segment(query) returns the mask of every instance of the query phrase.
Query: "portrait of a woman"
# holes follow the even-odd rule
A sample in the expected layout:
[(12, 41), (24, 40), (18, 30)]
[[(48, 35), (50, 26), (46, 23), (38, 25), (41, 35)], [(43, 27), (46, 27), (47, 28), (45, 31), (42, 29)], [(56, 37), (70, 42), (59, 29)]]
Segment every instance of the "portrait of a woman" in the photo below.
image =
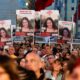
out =
[(17, 67), (13, 59), (8, 56), (4, 55), (0, 55), (0, 80), (19, 80), (18, 74)]
[(72, 37), (71, 36), (70, 32), (68, 28), (63, 28), (61, 35), (62, 35), (62, 39), (64, 40), (68, 40)]
[(54, 22), (52, 18), (48, 17), (45, 21), (44, 23), (44, 27), (47, 29), (44, 31), (48, 32), (52, 32), (50, 33), (54, 32), (58, 32), (58, 28)]
[(8, 40), (10, 37), (7, 32), (5, 28), (0, 28), (0, 40), (1, 42), (5, 42), (8, 41)]
[(21, 27), (21, 31), (24, 32), (31, 32), (32, 25), (31, 24), (28, 18), (27, 17), (23, 17), (20, 22), (19, 26)]

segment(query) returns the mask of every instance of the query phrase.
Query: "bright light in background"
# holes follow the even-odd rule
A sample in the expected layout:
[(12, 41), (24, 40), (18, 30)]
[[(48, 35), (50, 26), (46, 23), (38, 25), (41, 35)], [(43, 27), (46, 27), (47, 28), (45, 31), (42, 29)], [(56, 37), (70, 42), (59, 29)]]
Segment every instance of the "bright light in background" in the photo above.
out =
[(26, 6), (28, 6), (28, 2), (27, 1)]

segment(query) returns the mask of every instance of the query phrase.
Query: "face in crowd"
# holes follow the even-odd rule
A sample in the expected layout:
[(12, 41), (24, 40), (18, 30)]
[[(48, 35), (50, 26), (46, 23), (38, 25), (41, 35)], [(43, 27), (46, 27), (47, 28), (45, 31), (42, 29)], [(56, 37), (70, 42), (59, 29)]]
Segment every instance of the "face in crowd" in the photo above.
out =
[(25, 58), (26, 66), (27, 69), (29, 70), (33, 70), (34, 72), (38, 72), (40, 70), (41, 66), (41, 62), (40, 58), (36, 53), (32, 52), (28, 54), (27, 54)]
[(61, 72), (60, 71), (62, 68), (61, 62), (57, 59), (55, 60), (54, 61), (52, 65), (53, 69), (53, 71)]

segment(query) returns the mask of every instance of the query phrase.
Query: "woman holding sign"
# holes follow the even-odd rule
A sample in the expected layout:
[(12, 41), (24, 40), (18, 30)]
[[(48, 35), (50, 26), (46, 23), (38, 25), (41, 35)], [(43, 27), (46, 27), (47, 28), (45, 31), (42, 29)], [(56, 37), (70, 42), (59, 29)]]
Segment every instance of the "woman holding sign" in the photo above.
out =
[(32, 28), (31, 24), (28, 18), (27, 17), (23, 17), (20, 23), (21, 31), (24, 32), (31, 32), (31, 28)]
[(52, 18), (49, 17), (45, 20), (44, 27), (46, 27), (46, 32), (58, 32), (58, 28), (57, 27), (52, 19)]

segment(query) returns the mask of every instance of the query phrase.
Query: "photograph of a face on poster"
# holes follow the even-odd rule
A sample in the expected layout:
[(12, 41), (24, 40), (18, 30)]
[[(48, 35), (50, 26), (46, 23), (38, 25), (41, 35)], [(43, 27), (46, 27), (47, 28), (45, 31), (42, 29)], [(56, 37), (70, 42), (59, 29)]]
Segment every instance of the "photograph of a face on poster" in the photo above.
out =
[(0, 42), (6, 42), (11, 40), (11, 20), (0, 20)]
[(24, 32), (33, 32), (34, 31), (35, 23), (35, 11), (33, 10), (17, 10), (16, 13), (17, 17), (16, 22), (17, 20), (17, 31)]
[(58, 25), (57, 25), (59, 17), (59, 11), (55, 10), (41, 10), (40, 15), (40, 20), (41, 32), (48, 32), (58, 34)]
[(60, 36), (62, 40), (64, 40), (71, 41), (73, 37), (74, 33), (73, 35), (74, 29), (74, 23), (73, 22), (65, 21), (59, 21), (59, 25), (58, 23), (59, 29), (59, 38)]

